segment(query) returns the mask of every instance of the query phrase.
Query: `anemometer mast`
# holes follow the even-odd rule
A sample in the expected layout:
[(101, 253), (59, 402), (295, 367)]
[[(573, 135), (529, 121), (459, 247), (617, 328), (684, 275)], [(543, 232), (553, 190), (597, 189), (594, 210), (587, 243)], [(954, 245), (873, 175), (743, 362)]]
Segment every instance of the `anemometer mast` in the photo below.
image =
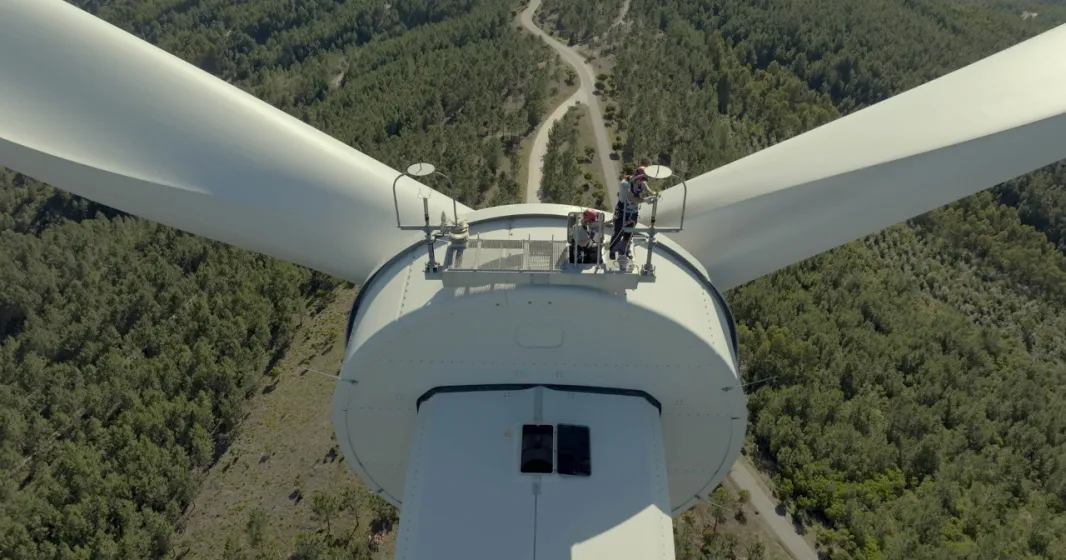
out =
[[(646, 235), (648, 240), (647, 260), (642, 269), (643, 274), (653, 274), (652, 257), (656, 233), (677, 233), (683, 230), (685, 207), (687, 203), (688, 189), (687, 184), (682, 176), (680, 182), (683, 194), (683, 198), (678, 227), (668, 228), (656, 228), (659, 200), (659, 194), (652, 199), (652, 208), (649, 226), (645, 228), (635, 227), (626, 227), (625, 231)], [(669, 178), (674, 174), (671, 169), (663, 165), (652, 165), (645, 168), (645, 175), (652, 179), (664, 180)]]
[[(434, 176), (446, 181), (453, 198), (453, 215), (432, 224), (428, 200), (422, 196), (423, 224), (405, 224), (395, 193), (397, 228), (423, 231), (426, 237), (379, 268), (363, 286), (350, 315), (345, 363), (334, 397), (334, 422), (338, 440), (350, 463), (372, 490), (401, 509), (397, 559), (462, 557), (491, 559), (606, 558), (622, 559), (673, 558), (672, 518), (711, 493), (733, 465), (743, 442), (747, 411), (737, 369), (737, 338), (728, 306), (695, 259), (667, 237), (682, 228), (657, 226), (658, 200), (651, 200), (649, 223), (621, 230), (633, 232), (633, 260), (644, 265), (607, 261), (601, 251), (578, 251), (571, 232), (584, 225), (582, 210), (552, 204), (500, 206), (458, 215), (452, 181), (429, 164), (415, 164), (397, 178)], [(598, 211), (591, 238), (605, 242), (607, 215)], [(658, 181), (673, 175), (665, 166), (650, 166), (648, 176)], [(481, 528), (474, 548), (464, 538), (475, 525)]]
[[(393, 182), (392, 188), (398, 229), (403, 230), (424, 230), (429, 258), (426, 269), (426, 273), (436, 273), (439, 268), (435, 258), (434, 245), (438, 239), (449, 233), (459, 231), (460, 224), (458, 219), (457, 202), (454, 191), (454, 185), (450, 177), (436, 170), (435, 165), (428, 163), (416, 163), (409, 166), (405, 172), (398, 176)], [(396, 189), (398, 182), (405, 177), (423, 178), (436, 175), (445, 179), (452, 199), (453, 217), (452, 225), (449, 226), (443, 213), (440, 224), (432, 225), (430, 221), (429, 196), (423, 194), (419, 191), (418, 196), (422, 201), (424, 220), (424, 225), (418, 226), (401, 224), (399, 205)]]

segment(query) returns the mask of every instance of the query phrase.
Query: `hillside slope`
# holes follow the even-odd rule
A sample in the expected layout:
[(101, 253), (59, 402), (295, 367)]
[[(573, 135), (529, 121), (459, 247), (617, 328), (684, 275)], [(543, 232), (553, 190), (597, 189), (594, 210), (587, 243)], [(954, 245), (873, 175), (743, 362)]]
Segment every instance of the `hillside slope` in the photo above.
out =
[[(198, 491), (206, 469), (225, 454), (244, 418), (247, 398), (258, 390), (288, 348), (307, 306), (317, 306), (338, 282), (306, 270), (159, 226), (54, 190), (21, 175), (0, 168), (0, 555), (15, 560), (45, 558), (161, 558), (174, 547), (175, 530)], [(455, 179), (463, 202), (474, 206), (518, 202), (518, 144), (541, 114), (555, 70), (545, 46), (512, 30), (510, 6), (485, 0), (371, 2), (168, 0), (72, 0), (77, 5), (254, 94), (398, 169), (415, 160), (431, 160)]]

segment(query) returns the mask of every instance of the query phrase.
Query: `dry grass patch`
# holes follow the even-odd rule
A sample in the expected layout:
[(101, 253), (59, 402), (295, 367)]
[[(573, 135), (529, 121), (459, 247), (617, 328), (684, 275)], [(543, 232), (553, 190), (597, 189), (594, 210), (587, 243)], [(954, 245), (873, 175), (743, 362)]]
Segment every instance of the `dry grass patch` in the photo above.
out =
[(190, 507), (174, 549), (174, 558), (287, 558), (295, 552), (307, 553), (327, 547), (346, 549), (369, 558), (391, 558), (395, 542), (388, 519), (396, 512), (369, 493), (344, 460), (335, 441), (331, 416), (331, 400), (335, 382), (330, 376), (339, 373), (345, 345), (346, 318), (356, 293), (355, 289), (337, 289), (331, 302), (320, 312), (305, 318), (291, 349), (279, 365), (280, 375), (249, 402), (248, 411), (233, 444), (207, 475), (200, 492)]

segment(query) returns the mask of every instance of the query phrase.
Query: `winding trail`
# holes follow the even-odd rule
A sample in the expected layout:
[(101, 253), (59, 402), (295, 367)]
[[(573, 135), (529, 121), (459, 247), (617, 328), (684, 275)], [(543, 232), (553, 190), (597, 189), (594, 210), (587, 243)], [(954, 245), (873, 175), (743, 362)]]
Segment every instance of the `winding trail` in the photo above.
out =
[[(531, 0), (519, 17), (519, 24), (529, 32), (539, 37), (577, 71), (580, 84), (578, 91), (556, 108), (548, 118), (539, 127), (531, 151), (526, 198), (526, 202), (539, 202), (541, 198), (541, 183), (543, 176), (543, 159), (547, 149), (548, 135), (552, 125), (564, 116), (567, 110), (578, 103), (583, 103), (588, 107), (592, 126), (596, 140), (596, 150), (600, 160), (602, 174), (606, 182), (605, 187), (609, 204), (608, 209), (613, 209), (617, 197), (615, 181), (618, 177), (618, 171), (610, 157), (611, 145), (597, 98), (594, 94), (595, 84), (595, 73), (582, 56), (571, 48), (548, 35), (533, 22), (533, 15), (541, 4), (541, 0)], [(622, 10), (628, 10), (628, 0)]]
[[(608, 209), (613, 209), (618, 194), (614, 184), (619, 172), (610, 158), (611, 146), (597, 97), (593, 94), (595, 86), (595, 74), (582, 55), (547, 34), (534, 23), (533, 16), (543, 0), (531, 0), (519, 17), (520, 26), (539, 37), (577, 71), (580, 82), (580, 88), (553, 111), (539, 127), (532, 146), (527, 185), (526, 202), (535, 203), (541, 200), (541, 184), (543, 177), (543, 160), (547, 150), (548, 134), (553, 124), (563, 118), (570, 107), (582, 102), (589, 108), (600, 161), (609, 203)], [(788, 553), (796, 560), (817, 560), (818, 556), (815, 551), (786, 516), (778, 513), (776, 502), (759, 484), (753, 467), (742, 457), (737, 460), (728, 476), (736, 486), (749, 492), (751, 503)], [(616, 27), (622, 23), (630, 7), (630, 0), (625, 0), (619, 15), (611, 27)]]
[(579, 89), (555, 109), (545, 121), (540, 124), (532, 145), (530, 154), (528, 175), (526, 187), (526, 203), (536, 203), (541, 201), (544, 160), (547, 150), (549, 133), (554, 123), (562, 119), (571, 107), (575, 107), (585, 94)]

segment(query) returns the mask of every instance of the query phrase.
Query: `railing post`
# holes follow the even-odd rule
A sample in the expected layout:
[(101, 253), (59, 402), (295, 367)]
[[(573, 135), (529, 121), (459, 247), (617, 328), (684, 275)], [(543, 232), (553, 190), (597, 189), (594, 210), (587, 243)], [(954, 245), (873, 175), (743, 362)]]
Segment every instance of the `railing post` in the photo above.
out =
[(423, 199), (425, 226), (426, 239), (429, 261), (426, 268), (431, 272), (437, 272), (438, 268), (435, 259), (435, 253), (434, 249), (435, 241), (432, 234), (432, 228), (430, 224), (429, 216), (428, 197)]
[(480, 231), (477, 237), (477, 246), (475, 250), (475, 255), (474, 270), (480, 269), (480, 252), (482, 243), (480, 236)]
[(441, 213), (440, 236), (458, 231), (459, 225), (457, 209), (457, 199), (455, 195), (455, 188), (451, 179), (445, 174), (436, 170), (432, 164), (426, 163), (418, 163), (408, 166), (407, 170), (394, 179), (392, 186), (397, 227), (402, 230), (409, 230), (422, 229), (425, 233), (429, 260), (426, 268), (427, 272), (439, 272), (440, 266), (435, 257), (435, 242), (437, 238), (434, 234), (435, 227), (431, 224), (429, 210), (428, 197), (422, 197), (424, 222), (424, 226), (404, 226), (401, 220), (398, 200), (397, 187), (399, 180), (405, 177), (426, 177), (432, 175), (438, 175), (444, 178), (447, 182), (453, 205), (453, 226), (448, 226), (446, 222), (446, 212)]
[(603, 212), (598, 212), (599, 228), (599, 240), (597, 244), (597, 269), (602, 268), (602, 253), (604, 248), (603, 245), (605, 239), (604, 235), (605, 233), (604, 228), (605, 216)]
[(401, 221), (399, 210), (398, 199), (396, 188), (399, 180), (404, 177), (409, 175), (405, 172), (399, 175), (394, 179), (393, 183), (392, 188), (394, 199), (394, 205), (396, 217), (397, 227), (401, 229), (403, 228)]
[(450, 178), (451, 177), (444, 176), (447, 178), (451, 196), (453, 204), (453, 222), (456, 226), (458, 225), (457, 208), (457, 203), (454, 186)]
[(683, 230), (683, 226), (687, 204), (687, 184), (685, 178), (687, 172), (684, 161), (681, 162), (682, 167), (680, 175), (681, 182), (683, 189), (683, 196), (682, 209), (680, 219), (680, 223), (678, 227), (679, 230)]
[(653, 204), (648, 236), (647, 259), (641, 274), (649, 275), (653, 273), (654, 269), (652, 263), (652, 259), (654, 250), (655, 238), (655, 227), (658, 203), (660, 201), (657, 194)]

